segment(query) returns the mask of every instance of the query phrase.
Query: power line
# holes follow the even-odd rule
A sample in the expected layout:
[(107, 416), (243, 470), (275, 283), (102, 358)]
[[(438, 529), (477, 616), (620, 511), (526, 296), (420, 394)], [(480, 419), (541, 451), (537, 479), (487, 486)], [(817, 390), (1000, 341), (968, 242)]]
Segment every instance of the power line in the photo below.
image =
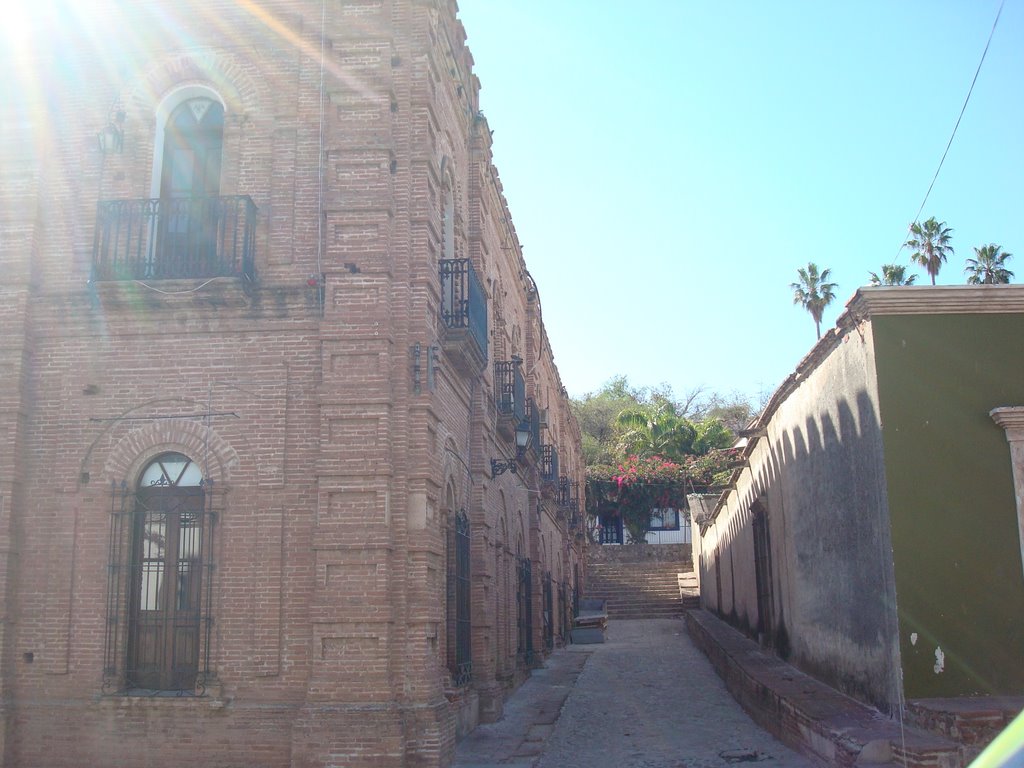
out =
[[(937, 168), (918, 211), (913, 220), (911, 226), (918, 221), (942, 168), (970, 99), (999, 21), (1006, 0), (1001, 1), (987, 41), (967, 95)], [(897, 258), (906, 245), (904, 241), (896, 253)]]

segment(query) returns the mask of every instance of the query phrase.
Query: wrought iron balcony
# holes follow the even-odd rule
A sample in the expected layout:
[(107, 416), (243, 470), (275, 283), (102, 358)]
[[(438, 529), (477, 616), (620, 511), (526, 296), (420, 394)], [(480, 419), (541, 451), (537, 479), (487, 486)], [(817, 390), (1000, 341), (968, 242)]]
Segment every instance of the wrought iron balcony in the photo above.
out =
[(440, 261), (441, 301), (441, 316), (444, 328), (443, 346), (456, 368), (468, 375), (477, 375), (486, 364), (488, 352), (487, 308), (483, 289), (469, 259), (445, 259)]
[(568, 509), (578, 507), (579, 482), (575, 481), (570, 481), (568, 477), (563, 475), (559, 477), (558, 484), (558, 493), (557, 502), (559, 506)]
[(557, 486), (559, 479), (559, 459), (557, 448), (551, 444), (541, 445), (540, 460), (540, 472), (542, 482)]
[(247, 196), (99, 201), (94, 238), (92, 271), (94, 280), (135, 280), (200, 279), (216, 277), (239, 277), (254, 278), (255, 234), (257, 209)]
[(501, 421), (510, 423), (513, 431), (518, 424), (526, 418), (525, 381), (522, 374), (521, 367), (522, 362), (520, 358), (515, 357), (509, 361), (500, 361), (495, 363), (495, 389), (496, 407)]

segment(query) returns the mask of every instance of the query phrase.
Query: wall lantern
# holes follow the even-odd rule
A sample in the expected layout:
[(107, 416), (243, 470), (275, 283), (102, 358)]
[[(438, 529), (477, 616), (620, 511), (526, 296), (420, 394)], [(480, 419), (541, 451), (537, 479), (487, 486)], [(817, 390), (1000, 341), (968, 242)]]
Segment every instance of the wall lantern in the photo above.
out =
[(97, 135), (100, 152), (105, 155), (116, 154), (120, 154), (123, 149), (123, 145), (124, 133), (123, 126), (126, 116), (124, 110), (118, 110), (115, 114), (113, 119)]
[(520, 421), (515, 430), (516, 450), (516, 457), (503, 461), (495, 459), (491, 459), (492, 475), (492, 480), (506, 471), (516, 474), (518, 471), (517, 461), (521, 460), (529, 446), (532, 439), (532, 430), (529, 422), (525, 419)]

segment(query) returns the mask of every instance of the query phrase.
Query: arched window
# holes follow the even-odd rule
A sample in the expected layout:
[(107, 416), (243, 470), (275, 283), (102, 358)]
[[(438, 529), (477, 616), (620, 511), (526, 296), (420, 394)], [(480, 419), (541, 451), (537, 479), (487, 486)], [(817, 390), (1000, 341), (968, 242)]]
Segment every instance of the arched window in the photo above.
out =
[(132, 541), (128, 676), (130, 688), (165, 690), (185, 690), (194, 687), (199, 657), (204, 544), (204, 494), (202, 473), (190, 459), (180, 453), (167, 453), (158, 457), (145, 468), (138, 483), (133, 520)]
[[(188, 456), (170, 451), (156, 457), (144, 467), (133, 489), (126, 482), (115, 488), (111, 540), (110, 590), (108, 600), (108, 629), (106, 655), (105, 687), (120, 691), (202, 693), (209, 672), (211, 559), (214, 517), (210, 507), (210, 485), (199, 468)], [(127, 615), (124, 625), (118, 617)]]
[(197, 97), (182, 101), (171, 113), (164, 128), (160, 182), (160, 198), (175, 198), (216, 197), (220, 192), (221, 160), (223, 140), (224, 112), (223, 106), (212, 98)]
[(159, 219), (158, 246), (150, 276), (157, 278), (209, 277), (224, 274), (228, 267), (218, 262), (218, 231), (225, 214), (219, 197), (224, 118), (224, 110), (220, 103), (204, 96), (183, 101), (170, 113), (163, 134), (162, 159), (159, 171)]

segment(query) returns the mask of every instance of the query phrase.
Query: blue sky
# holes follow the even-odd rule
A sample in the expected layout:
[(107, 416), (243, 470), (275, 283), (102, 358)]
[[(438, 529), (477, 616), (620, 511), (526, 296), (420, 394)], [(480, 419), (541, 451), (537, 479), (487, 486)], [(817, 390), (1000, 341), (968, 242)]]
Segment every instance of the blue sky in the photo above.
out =
[[(996, 16), (999, 1), (731, 2), (564, 0), (460, 0), (460, 11), (482, 84), (481, 105), (494, 132), (494, 156), (528, 265), (539, 286), (545, 320), (563, 382), (574, 397), (597, 389), (614, 374), (627, 374), (634, 385), (671, 384), (678, 394), (700, 386), (722, 393), (739, 392), (756, 400), (779, 385), (815, 342), (812, 318), (791, 301), (796, 269), (810, 261), (831, 268), (838, 298), (826, 311), (822, 330), (832, 325), (848, 299), (884, 262), (910, 263), (906, 249), (896, 257), (943, 153)], [(939, 274), (938, 284), (965, 283), (963, 264), (974, 248), (993, 241), (1016, 255), (1008, 265), (1024, 280), (1024, 1), (1008, 0), (950, 154), (920, 218), (935, 216), (953, 226), (955, 254)]]

